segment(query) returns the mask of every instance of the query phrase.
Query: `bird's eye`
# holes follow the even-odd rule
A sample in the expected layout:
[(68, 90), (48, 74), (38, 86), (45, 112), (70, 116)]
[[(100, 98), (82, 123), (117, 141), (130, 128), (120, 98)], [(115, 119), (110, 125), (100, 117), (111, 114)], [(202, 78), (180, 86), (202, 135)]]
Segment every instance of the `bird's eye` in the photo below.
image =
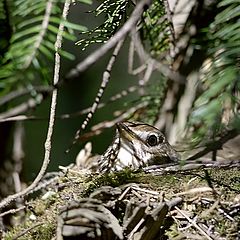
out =
[(150, 135), (147, 140), (147, 143), (151, 146), (156, 146), (158, 144), (158, 140), (157, 136), (154, 135)]

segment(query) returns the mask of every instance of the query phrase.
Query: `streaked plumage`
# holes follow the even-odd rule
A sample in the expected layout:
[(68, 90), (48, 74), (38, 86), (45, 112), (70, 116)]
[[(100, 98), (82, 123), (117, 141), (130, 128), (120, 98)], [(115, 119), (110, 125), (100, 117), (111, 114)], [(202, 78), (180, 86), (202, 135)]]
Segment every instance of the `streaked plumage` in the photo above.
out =
[(156, 128), (150, 125), (142, 123), (126, 122), (122, 122), (117, 124), (117, 128), (116, 135), (112, 143), (101, 157), (98, 162), (100, 172), (105, 171), (120, 170), (126, 167), (130, 167), (136, 169), (142, 166), (146, 166), (174, 162), (179, 160), (179, 156), (177, 153), (168, 142), (163, 134)]

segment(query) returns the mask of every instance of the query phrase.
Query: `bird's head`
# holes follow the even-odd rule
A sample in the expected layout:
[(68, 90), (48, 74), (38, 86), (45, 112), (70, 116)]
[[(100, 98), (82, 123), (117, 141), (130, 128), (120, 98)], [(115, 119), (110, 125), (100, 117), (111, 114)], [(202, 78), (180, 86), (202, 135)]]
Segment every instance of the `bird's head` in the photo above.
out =
[[(119, 132), (120, 144), (120, 150), (122, 148), (127, 151), (138, 160), (142, 162), (145, 165), (154, 165), (175, 162), (181, 159), (179, 155), (168, 142), (166, 138), (162, 132), (156, 128), (150, 125), (142, 123), (136, 122), (131, 122), (125, 121), (127, 122), (121, 122), (117, 124), (117, 128)], [(122, 159), (121, 152), (125, 151), (120, 151), (119, 150), (119, 154), (118, 158)]]

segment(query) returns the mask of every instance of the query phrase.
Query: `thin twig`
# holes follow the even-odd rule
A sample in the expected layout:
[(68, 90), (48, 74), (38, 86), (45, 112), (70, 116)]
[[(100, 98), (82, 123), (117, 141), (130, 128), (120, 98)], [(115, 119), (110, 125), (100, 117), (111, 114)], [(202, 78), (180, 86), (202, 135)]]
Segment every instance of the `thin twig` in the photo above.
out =
[(15, 121), (15, 122), (19, 121), (34, 120), (47, 120), (47, 117), (43, 118), (38, 117), (34, 116), (21, 115), (17, 115), (17, 116), (10, 117), (2, 119), (0, 119), (0, 123), (4, 122), (8, 122)]
[[(114, 95), (107, 101), (103, 103), (99, 103), (97, 107), (97, 109), (100, 109), (111, 103), (116, 101), (126, 96), (131, 93), (135, 92), (138, 88), (139, 87), (134, 85), (132, 86), (131, 86), (127, 89), (120, 92)], [(77, 112), (68, 114), (63, 114), (59, 116), (58, 116), (55, 118), (62, 119), (66, 119), (70, 118), (75, 117), (89, 113), (91, 111), (92, 107), (87, 107), (89, 108), (86, 108)]]
[(154, 68), (154, 61), (153, 61), (150, 59), (147, 64), (147, 67), (144, 74), (142, 79), (139, 80), (139, 85), (141, 86), (145, 86), (148, 82), (150, 78), (152, 75)]
[[(45, 153), (43, 162), (40, 170), (37, 176), (30, 186), (29, 186), (21, 192), (11, 195), (4, 199), (0, 202), (0, 209), (1, 209), (6, 206), (13, 201), (20, 197), (24, 197), (25, 196), (33, 189), (34, 189), (41, 180), (45, 173), (50, 161), (50, 157), (52, 141), (52, 137), (54, 124), (55, 120), (55, 116), (57, 100), (57, 96), (58, 90), (54, 89), (52, 96), (52, 100), (51, 104), (50, 113), (49, 123), (47, 135), (45, 143)], [(64, 29), (64, 24), (62, 21), (59, 26), (57, 37), (55, 44), (55, 62), (54, 73), (53, 84), (55, 85), (57, 84), (59, 80), (60, 64), (60, 57), (59, 50), (61, 49), (62, 43), (62, 37)], [(64, 5), (62, 17), (63, 17), (63, 20), (66, 20), (68, 14), (71, 1), (72, 0), (66, 0)]]
[(209, 192), (213, 192), (213, 189), (209, 187), (200, 187), (196, 188), (190, 189), (189, 190), (181, 192), (174, 194), (174, 196), (185, 196), (189, 194), (190, 195), (195, 195), (195, 197), (197, 193)]
[(93, 136), (96, 136), (102, 133), (103, 130), (107, 128), (110, 128), (116, 125), (116, 123), (120, 122), (124, 120), (133, 114), (138, 110), (147, 106), (148, 104), (148, 102), (143, 102), (139, 104), (135, 106), (134, 106), (126, 111), (116, 118), (110, 121), (104, 121), (98, 124), (93, 126), (91, 129), (91, 131), (84, 134), (80, 136), (79, 140), (85, 140)]
[[(154, 69), (154, 61), (149, 54), (145, 51), (140, 38), (139, 34), (136, 30), (132, 30), (131, 33), (131, 41), (129, 49), (129, 58), (128, 56), (129, 63), (128, 68), (130, 73), (134, 75), (136, 74), (140, 75), (138, 76), (139, 80), (138, 83), (141, 87), (145, 85), (146, 85), (150, 78)], [(134, 70), (133, 71), (134, 54), (135, 50), (136, 50), (141, 66)], [(144, 93), (144, 89), (140, 87), (140, 94), (143, 95)]]
[(38, 105), (43, 101), (44, 97), (41, 93), (37, 94), (35, 98), (31, 98), (29, 99), (25, 102), (20, 104), (15, 107), (14, 107), (7, 111), (0, 114), (0, 121), (3, 122), (4, 122), (5, 119), (8, 118), (15, 116), (27, 111), (27, 110), (35, 108)]
[[(143, 70), (141, 67), (141, 71), (143, 71), (147, 66), (146, 67), (146, 62), (148, 62), (154, 65), (154, 69), (152, 70), (156, 70), (158, 71), (170, 80), (174, 81), (181, 84), (186, 84), (186, 78), (177, 72), (173, 71), (169, 66), (162, 63), (152, 58), (145, 50), (140, 39), (139, 33), (137, 32), (132, 32), (131, 36), (134, 43), (135, 49), (141, 62), (145, 63), (140, 67), (144, 66)], [(130, 57), (134, 56), (133, 55), (133, 53), (131, 53)], [(131, 63), (132, 65), (134, 64), (132, 63)]]
[(194, 161), (188, 161), (183, 165), (170, 164), (154, 165), (148, 167), (144, 167), (143, 170), (147, 173), (151, 173), (155, 175), (162, 175), (168, 173), (180, 172), (194, 170), (200, 169), (215, 168), (229, 168), (240, 167), (240, 160), (235, 160), (213, 161), (203, 160), (198, 162)]
[(16, 209), (11, 209), (0, 214), (0, 218), (9, 214), (14, 214), (20, 211), (25, 209), (26, 207), (27, 206), (22, 206)]
[(62, 176), (62, 173), (60, 172), (59, 171), (58, 175), (54, 176), (51, 178), (47, 180), (41, 180), (41, 182), (33, 189), (29, 192), (31, 194), (40, 190), (45, 189), (46, 189), (48, 185), (53, 184), (53, 183), (58, 181), (60, 176)]
[(44, 222), (39, 222), (41, 223), (37, 223), (26, 229), (21, 232), (11, 239), (13, 240), (17, 240), (18, 239), (29, 232), (35, 228), (44, 224)]
[(15, 129), (13, 139), (13, 147), (12, 158), (14, 161), (14, 168), (13, 177), (15, 189), (15, 192), (20, 192), (21, 190), (21, 186), (20, 175), (22, 168), (22, 161), (24, 157), (25, 153), (24, 155), (23, 144), (24, 130), (23, 126), (21, 122), (19, 122), (15, 125)]
[(122, 39), (131, 31), (137, 23), (146, 7), (150, 5), (152, 1), (150, 0), (141, 0), (136, 6), (130, 17), (122, 27), (119, 31), (117, 31), (115, 35), (112, 37), (103, 45), (91, 54), (85, 59), (81, 62), (73, 69), (66, 75), (66, 79), (69, 79), (76, 78), (79, 74), (87, 69), (100, 58), (103, 56), (112, 48)]
[(40, 93), (44, 94), (48, 94), (52, 92), (54, 88), (51, 86), (31, 86), (31, 88), (17, 89), (16, 91), (12, 91), (8, 94), (0, 98), (0, 106), (5, 104), (17, 98), (21, 97), (25, 95), (30, 94), (33, 92), (35, 94)]
[(135, 49), (134, 51), (134, 43), (135, 42), (131, 41), (129, 46), (128, 55), (128, 73), (131, 74), (133, 73), (134, 53)]
[[(111, 103), (116, 101), (126, 96), (131, 93), (135, 92), (139, 87), (139, 86), (134, 85), (132, 86), (131, 86), (127, 89), (120, 92), (114, 95), (107, 101), (103, 103), (100, 103), (97, 107), (97, 109), (100, 109)], [(22, 115), (18, 115), (16, 116), (10, 117), (2, 119), (0, 119), (0, 124), (1, 122), (16, 121), (37, 120), (47, 120), (47, 118), (45, 117), (41, 117)], [(56, 119), (63, 119), (63, 120), (75, 117), (86, 114), (90, 111), (91, 111), (91, 107), (88, 107), (84, 109), (73, 113), (65, 114), (60, 115), (56, 116)], [(52, 88), (51, 91), (52, 92), (54, 88)]]
[(198, 230), (199, 230), (201, 234), (205, 236), (207, 239), (212, 240), (214, 239), (206, 233), (201, 227), (197, 225), (197, 223), (190, 218), (180, 209), (176, 206), (174, 208), (183, 216), (189, 221), (190, 224), (191, 222), (192, 226), (193, 226)]
[(103, 74), (102, 81), (101, 85), (98, 92), (93, 104), (85, 119), (82, 124), (79, 130), (76, 132), (74, 140), (71, 146), (70, 147), (74, 145), (77, 141), (79, 138), (81, 131), (85, 129), (88, 123), (91, 119), (93, 115), (96, 111), (98, 107), (100, 100), (102, 97), (105, 89), (109, 81), (111, 75), (110, 75), (114, 64), (117, 56), (123, 44), (124, 40), (124, 38), (119, 41), (119, 42), (116, 46), (110, 59), (107, 65), (106, 69)]
[[(14, 186), (14, 192), (16, 193), (21, 191), (22, 190), (22, 186), (21, 182), (20, 175), (22, 168), (24, 155), (23, 144), (24, 134), (24, 130), (23, 123), (21, 122), (17, 122), (15, 125), (14, 133), (13, 137), (13, 141), (12, 160), (13, 158), (14, 169), (12, 175), (13, 182)], [(16, 204), (16, 205), (18, 208), (25, 205), (23, 199), (17, 199)], [(24, 216), (23, 212), (19, 212), (21, 213), (17, 216), (23, 218)], [(19, 219), (21, 222), (20, 218)]]
[(145, 64), (148, 59), (151, 58), (150, 56), (145, 50), (143, 46), (142, 41), (141, 41), (139, 32), (135, 29), (131, 31), (131, 40), (134, 46), (134, 51), (136, 51), (138, 57), (141, 65)]
[(224, 143), (225, 143), (231, 139), (232, 139), (239, 135), (240, 133), (235, 129), (231, 129), (233, 130), (228, 130), (220, 139), (215, 141), (212, 143), (207, 145), (204, 149), (190, 157), (186, 160), (194, 160), (199, 158), (203, 156), (212, 151), (221, 149)]
[[(173, 13), (174, 15), (179, 2), (179, 0), (176, 0), (173, 7), (172, 11), (172, 15)], [(187, 3), (187, 2), (186, 1), (186, 3)]]

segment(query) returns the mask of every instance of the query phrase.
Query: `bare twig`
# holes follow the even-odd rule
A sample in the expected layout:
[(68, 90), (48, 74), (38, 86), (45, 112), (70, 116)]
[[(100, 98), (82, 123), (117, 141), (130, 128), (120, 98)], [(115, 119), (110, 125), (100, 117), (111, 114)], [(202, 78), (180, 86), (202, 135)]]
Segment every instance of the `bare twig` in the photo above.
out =
[(15, 192), (20, 192), (21, 190), (21, 183), (19, 174), (21, 173), (22, 167), (22, 160), (24, 156), (23, 145), (23, 141), (24, 131), (23, 126), (21, 122), (18, 122), (16, 125), (14, 133), (13, 142), (13, 149), (12, 158), (14, 161), (14, 168), (13, 177), (15, 188)]
[(230, 160), (218, 161), (202, 160), (202, 161), (195, 162), (197, 161), (188, 161), (184, 164), (186, 165), (167, 164), (159, 165), (154, 165), (147, 167), (145, 167), (143, 168), (145, 172), (154, 174), (155, 175), (162, 175), (168, 173), (180, 172), (192, 170), (212, 168), (229, 168), (240, 167), (240, 160), (236, 160), (228, 161)]
[(169, 25), (170, 25), (171, 39), (173, 46), (175, 43), (175, 36), (173, 23), (172, 19), (173, 13), (170, 8), (169, 4), (169, 0), (164, 0), (164, 4), (167, 17)]
[[(158, 71), (170, 80), (181, 84), (185, 84), (186, 80), (184, 76), (183, 76), (177, 72), (173, 71), (169, 66), (162, 63), (161, 62), (154, 59), (147, 53), (142, 45), (139, 34), (138, 32), (133, 32), (132, 30), (131, 38), (132, 36), (132, 40), (134, 43), (135, 49), (138, 56), (138, 57), (143, 64), (137, 69), (131, 72), (135, 74), (144, 71), (147, 66), (146, 64), (153, 64), (153, 70), (157, 70)], [(129, 59), (130, 61), (129, 67), (130, 69), (133, 65), (133, 59), (130, 59), (130, 58), (134, 56), (134, 52), (130, 52), (132, 53), (129, 53)], [(129, 51), (134, 51), (133, 46), (132, 45)]]
[[(50, 161), (51, 145), (53, 130), (55, 119), (55, 113), (56, 109), (57, 97), (58, 90), (54, 89), (52, 96), (52, 100), (51, 104), (48, 131), (45, 143), (45, 153), (44, 158), (41, 169), (40, 170), (37, 176), (30, 186), (29, 186), (21, 192), (11, 195), (4, 199), (0, 202), (0, 209), (6, 206), (13, 201), (20, 197), (26, 196), (32, 189), (34, 189), (41, 180), (44, 174), (45, 173)], [(55, 85), (57, 84), (59, 80), (60, 62), (60, 58), (59, 49), (61, 49), (62, 43), (62, 37), (64, 28), (64, 24), (62, 21), (59, 26), (59, 29), (55, 45), (55, 65), (53, 83)], [(65, 20), (68, 14), (71, 0), (66, 0), (64, 5), (62, 17)]]
[(198, 193), (208, 192), (212, 192), (213, 190), (212, 188), (208, 187), (200, 187), (196, 188), (190, 189), (189, 190), (181, 192), (174, 194), (174, 196), (183, 196), (183, 195), (185, 196), (189, 194), (190, 195), (196, 195)]
[[(146, 62), (150, 57), (150, 56), (145, 50), (142, 44), (139, 34), (136, 29), (135, 29), (131, 31), (131, 41), (133, 45), (133, 51), (136, 51), (138, 57), (141, 65), (145, 64)], [(133, 58), (133, 53), (132, 56)]]
[[(55, 184), (53, 183), (58, 181), (60, 176), (62, 176), (62, 173), (60, 172), (55, 176), (54, 176), (51, 178), (46, 180), (42, 179), (40, 183), (33, 189), (28, 193), (32, 193), (31, 194), (40, 190), (45, 189), (51, 184)], [(45, 177), (47, 175), (46, 173)]]
[[(98, 104), (97, 109), (100, 109), (104, 107), (108, 104), (118, 100), (126, 96), (131, 93), (135, 92), (139, 87), (134, 85), (132, 86), (131, 86), (127, 89), (120, 92), (114, 95), (107, 101), (103, 103)], [(37, 120), (47, 120), (47, 118), (45, 117), (41, 117), (22, 115), (18, 115), (16, 116), (10, 117), (2, 119), (0, 119), (0, 124), (1, 122), (16, 121)], [(90, 110), (91, 112), (91, 107), (87, 107), (89, 108), (86, 108), (77, 112), (66, 114), (64, 114), (56, 116), (56, 119), (67, 119), (80, 116), (81, 115), (87, 114)], [(52, 88), (51, 91), (52, 92), (54, 88)]]
[(41, 222), (37, 223), (26, 229), (21, 232), (11, 239), (16, 240), (18, 239), (29, 232), (35, 228), (44, 224), (44, 222)]
[(76, 132), (74, 140), (71, 146), (72, 146), (76, 143), (79, 138), (81, 131), (85, 129), (88, 123), (91, 119), (93, 115), (96, 111), (99, 104), (100, 100), (103, 95), (105, 89), (109, 81), (111, 75), (110, 75), (117, 56), (123, 44), (124, 40), (125, 39), (121, 39), (118, 44), (117, 44), (109, 61), (105, 71), (104, 71), (102, 79), (102, 82), (96, 97), (92, 106), (86, 117), (81, 126), (79, 130)]
[(15, 116), (35, 107), (41, 103), (43, 101), (44, 97), (42, 94), (36, 94), (38, 95), (34, 98), (31, 98), (26, 101), (27, 102), (22, 103), (15, 107), (14, 107), (7, 111), (0, 114), (0, 121), (4, 122), (5, 118), (9, 118)]
[[(131, 41), (129, 49), (129, 55), (128, 60), (129, 58), (129, 64), (128, 68), (130, 73), (134, 75), (136, 75), (137, 74), (139, 79), (138, 83), (141, 87), (139, 93), (142, 95), (144, 94), (144, 90), (142, 87), (143, 86), (147, 83), (151, 76), (154, 69), (154, 62), (151, 57), (145, 50), (142, 44), (139, 34), (135, 27), (135, 29), (131, 31)], [(137, 69), (133, 70), (134, 54), (135, 50), (137, 54), (139, 61), (141, 65)]]
[[(20, 175), (22, 168), (23, 163), (22, 161), (24, 157), (23, 143), (24, 133), (24, 129), (23, 124), (22, 122), (18, 122), (15, 124), (15, 128), (13, 138), (13, 147), (12, 158), (14, 162), (14, 169), (12, 174), (12, 178), (13, 180), (15, 193), (17, 193), (21, 191), (22, 190), (22, 186), (21, 182)], [(16, 204), (17, 207), (19, 208), (25, 205), (23, 199), (17, 199)], [(21, 222), (24, 218), (24, 214), (23, 212), (19, 212), (17, 222)]]
[(0, 218), (9, 214), (14, 214), (25, 209), (26, 207), (27, 206), (22, 206), (16, 209), (11, 209), (7, 211), (0, 214)]
[(34, 116), (21, 115), (17, 115), (17, 116), (10, 117), (2, 119), (0, 119), (0, 123), (4, 122), (19, 121), (34, 120), (47, 120), (47, 118), (41, 118)]
[[(172, 12), (172, 14), (175, 14), (176, 9), (179, 2), (179, 0), (176, 0), (173, 7)], [(187, 2), (186, 1), (186, 3), (187, 3)]]
[[(134, 75), (138, 74), (139, 81), (138, 82), (139, 86), (144, 86), (149, 80), (151, 76), (154, 69), (154, 61), (149, 54), (145, 51), (140, 38), (139, 34), (136, 30), (132, 30), (131, 33), (131, 44), (130, 42), (128, 61), (129, 62), (128, 69), (129, 73), (133, 74)], [(136, 50), (141, 66), (134, 70), (133, 71), (134, 53)], [(140, 94), (144, 93), (143, 88), (140, 89)]]
[(81, 135), (79, 139), (81, 140), (85, 140), (93, 136), (95, 136), (101, 134), (104, 129), (113, 127), (115, 124), (124, 120), (133, 114), (139, 109), (146, 107), (148, 104), (148, 102), (143, 102), (129, 109), (125, 112), (123, 113), (118, 117), (110, 121), (104, 121), (92, 127), (90, 132), (84, 133), (86, 134)]
[(227, 131), (224, 136), (220, 137), (220, 139), (218, 140), (216, 140), (212, 143), (207, 145), (204, 149), (190, 157), (186, 160), (194, 160), (199, 158), (203, 156), (212, 151), (220, 149), (223, 145), (225, 143), (231, 139), (232, 139), (239, 135), (239, 131), (235, 130), (237, 129), (232, 129)]
[(214, 239), (206, 233), (199, 225), (198, 227), (198, 224), (190, 218), (180, 209), (176, 206), (174, 208), (183, 216), (189, 221), (190, 224), (191, 222), (192, 226), (194, 226), (198, 231), (199, 229), (199, 232), (207, 238), (207, 239), (212, 240)]
[(87, 69), (95, 62), (104, 55), (112, 48), (131, 31), (137, 23), (145, 9), (145, 7), (150, 5), (152, 1), (150, 0), (141, 0), (136, 6), (130, 17), (122, 27), (119, 31), (117, 31), (115, 35), (112, 37), (103, 45), (91, 54), (85, 59), (81, 62), (73, 69), (67, 74), (66, 79), (76, 78), (79, 74)]
[(10, 93), (6, 95), (1, 97), (0, 100), (0, 106), (5, 104), (19, 97), (21, 97), (25, 95), (30, 94), (33, 92), (35, 94), (40, 93), (44, 94), (48, 94), (52, 92), (54, 88), (51, 86), (32, 86), (29, 88), (19, 89), (15, 91), (11, 91)]
[(135, 52), (134, 47), (134, 43), (135, 42), (131, 41), (129, 46), (128, 55), (128, 73), (133, 74), (134, 58), (134, 50)]
[[(103, 103), (99, 103), (97, 107), (97, 109), (100, 109), (104, 107), (110, 103), (111, 103), (120, 99), (123, 97), (124, 97), (131, 93), (135, 92), (138, 88), (138, 86), (130, 86), (128, 89), (124, 90), (123, 90), (115, 95), (114, 95), (107, 101)], [(89, 108), (86, 108), (77, 112), (68, 114), (64, 114), (56, 117), (59, 119), (66, 119), (70, 118), (75, 117), (86, 114), (90, 112), (92, 107), (87, 107)]]

